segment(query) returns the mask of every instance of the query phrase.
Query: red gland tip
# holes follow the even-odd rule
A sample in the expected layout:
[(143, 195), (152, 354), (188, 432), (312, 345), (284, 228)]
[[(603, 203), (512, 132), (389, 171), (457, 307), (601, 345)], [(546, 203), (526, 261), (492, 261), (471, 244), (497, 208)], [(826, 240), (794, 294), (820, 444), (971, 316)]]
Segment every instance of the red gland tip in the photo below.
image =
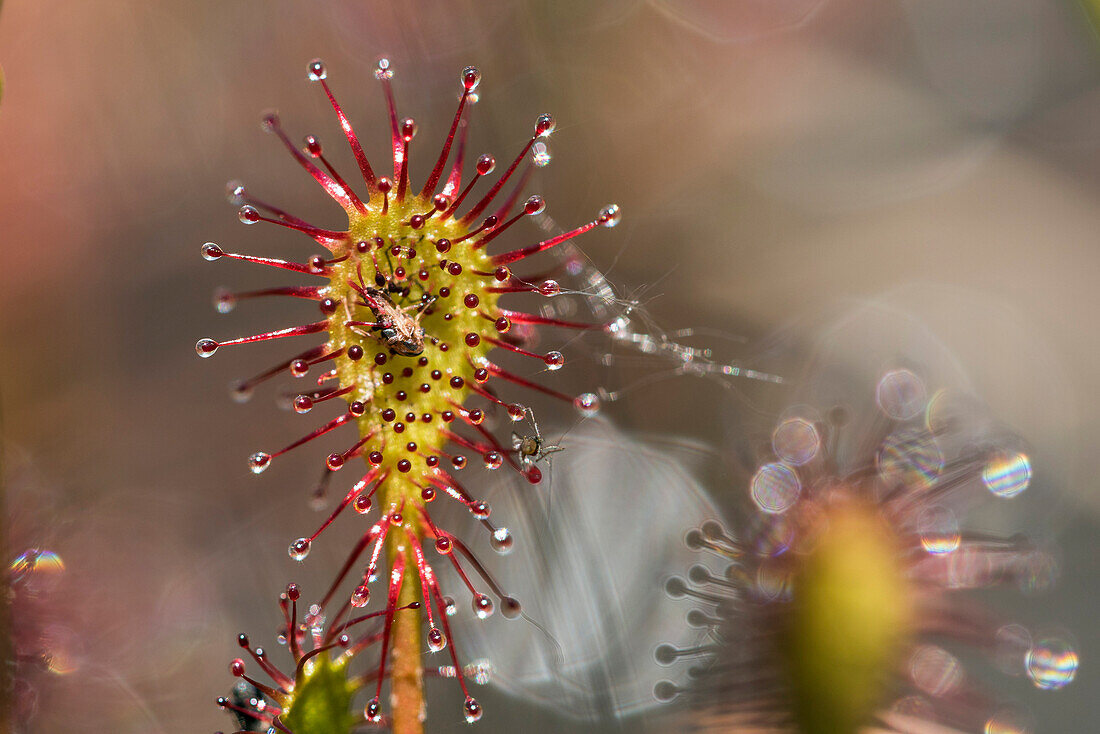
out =
[(215, 243), (211, 242), (207, 242), (201, 246), (201, 253), (203, 258), (208, 261), (214, 261), (221, 258), (225, 255), (224, 251)]
[(536, 215), (542, 213), (545, 209), (546, 204), (542, 196), (534, 195), (529, 197), (525, 204), (524, 209), (525, 214), (530, 215)]
[(547, 137), (554, 131), (556, 124), (552, 115), (548, 113), (544, 113), (537, 118), (535, 125), (535, 137)]
[(473, 723), (477, 721), (481, 718), (483, 712), (481, 706), (474, 698), (467, 696), (464, 702), (463, 707), (464, 717), (467, 723)]
[(608, 228), (614, 228), (621, 220), (621, 211), (617, 204), (612, 204), (603, 208), (600, 212), (597, 218), (598, 223)]
[(307, 77), (309, 81), (316, 82), (323, 80), (327, 78), (327, 70), (322, 60), (318, 58), (316, 58), (309, 62), (307, 72)]
[(463, 69), (461, 76), (461, 81), (466, 91), (471, 92), (475, 90), (481, 81), (481, 73), (475, 66), (468, 66)]
[(492, 155), (486, 154), (482, 154), (478, 159), (476, 163), (476, 170), (479, 175), (484, 176), (489, 174), (495, 169), (496, 163), (495, 159)]
[(303, 537), (294, 541), (288, 548), (288, 553), (291, 558), (297, 561), (304, 561), (309, 554), (311, 549), (311, 539)]

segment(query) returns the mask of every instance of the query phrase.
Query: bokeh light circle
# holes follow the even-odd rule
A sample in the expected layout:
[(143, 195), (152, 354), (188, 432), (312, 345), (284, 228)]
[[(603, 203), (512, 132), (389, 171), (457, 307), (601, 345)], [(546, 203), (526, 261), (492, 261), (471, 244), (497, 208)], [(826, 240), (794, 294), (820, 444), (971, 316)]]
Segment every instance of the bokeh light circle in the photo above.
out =
[(880, 409), (890, 418), (901, 421), (912, 419), (924, 411), (927, 401), (927, 393), (923, 382), (917, 375), (905, 368), (888, 372), (881, 378), (876, 389), (876, 401)]
[(772, 441), (773, 450), (778, 458), (793, 466), (801, 466), (812, 460), (817, 454), (820, 447), (820, 436), (812, 423), (804, 418), (790, 418), (780, 423), (773, 432)]
[(1007, 498), (1014, 497), (1026, 490), (1029, 484), (1032, 473), (1031, 465), (1027, 456), (1021, 453), (1003, 453), (994, 457), (987, 463), (982, 472), (982, 481), (989, 491), (998, 497)]
[(801, 490), (801, 484), (795, 472), (783, 463), (777, 462), (764, 465), (756, 472), (751, 482), (751, 494), (753, 501), (761, 511), (770, 514), (781, 514), (791, 507), (797, 499)]
[(1079, 662), (1077, 653), (1069, 643), (1059, 638), (1045, 638), (1038, 641), (1028, 652), (1026, 658), (1026, 666), (1028, 674), (1035, 686), (1043, 690), (1056, 690), (1068, 685), (1075, 678)]

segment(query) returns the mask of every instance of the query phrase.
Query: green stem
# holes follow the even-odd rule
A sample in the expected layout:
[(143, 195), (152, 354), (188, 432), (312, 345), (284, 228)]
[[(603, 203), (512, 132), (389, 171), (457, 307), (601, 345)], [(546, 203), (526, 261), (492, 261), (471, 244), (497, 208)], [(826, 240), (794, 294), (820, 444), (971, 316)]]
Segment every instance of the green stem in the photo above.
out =
[[(412, 611), (396, 613), (392, 631), (391, 678), (392, 734), (422, 734), (425, 708), (421, 656), (421, 635), (420, 614)], [(387, 540), (387, 557), (394, 558), (402, 552), (405, 556), (405, 573), (397, 606), (402, 607), (421, 599), (420, 585), (415, 556), (402, 533), (392, 533)]]

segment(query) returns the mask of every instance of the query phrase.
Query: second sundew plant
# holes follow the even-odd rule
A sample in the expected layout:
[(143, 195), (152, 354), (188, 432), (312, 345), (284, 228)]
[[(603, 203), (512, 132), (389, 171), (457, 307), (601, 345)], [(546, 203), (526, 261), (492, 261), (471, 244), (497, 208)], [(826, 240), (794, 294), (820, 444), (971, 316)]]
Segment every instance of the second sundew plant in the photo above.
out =
[[(233, 660), (230, 671), (241, 680), (233, 696), (218, 703), (236, 714), (242, 727), (302, 734), (338, 734), (368, 723), (387, 724), (402, 734), (422, 731), (424, 716), (422, 651), (449, 650), (453, 673), (465, 695), (463, 714), (468, 723), (480, 719), (483, 710), (469, 692), (446, 620), (455, 603), (441, 591), (432, 563), (451, 564), (470, 593), (476, 616), (489, 617), (498, 602), (505, 616), (519, 616), (519, 604), (495, 584), (463, 541), (435, 524), (430, 507), (438, 498), (463, 504), (491, 535), (491, 546), (502, 553), (512, 546), (509, 531), (490, 522), (490, 507), (455, 477), (472, 454), (490, 470), (507, 465), (537, 484), (542, 476), (536, 463), (523, 460), (482, 425), (486, 410), (503, 409), (517, 423), (529, 415), (523, 403), (504, 398), (514, 389), (539, 391), (571, 402), (585, 415), (599, 410), (599, 400), (590, 393), (574, 398), (501, 368), (489, 358), (498, 349), (532, 358), (541, 371), (559, 369), (565, 360), (559, 351), (536, 354), (528, 347), (537, 326), (600, 330), (601, 324), (573, 323), (503, 308), (497, 302), (508, 293), (531, 293), (551, 298), (561, 291), (555, 280), (517, 276), (511, 266), (599, 226), (614, 227), (620, 216), (617, 206), (606, 206), (592, 222), (517, 250), (497, 247), (519, 219), (541, 213), (545, 202), (537, 195), (519, 203), (531, 168), (549, 160), (543, 141), (555, 128), (551, 115), (539, 115), (530, 139), (484, 193), (476, 192), (497, 166), (493, 156), (481, 155), (470, 170), (464, 164), (468, 113), (480, 81), (479, 70), (469, 66), (461, 72), (462, 95), (442, 148), (427, 180), (419, 188), (410, 181), (409, 162), (417, 125), (397, 115), (390, 62), (382, 59), (375, 72), (388, 106), (393, 158), (392, 178), (375, 171), (327, 82), (324, 63), (313, 60), (307, 74), (327, 95), (363, 177), (360, 194), (333, 168), (315, 137), (307, 136), (301, 149), (290, 140), (275, 113), (264, 115), (263, 125), (348, 215), (343, 231), (321, 229), (252, 196), (241, 184), (231, 183), (229, 192), (243, 223), (271, 222), (306, 234), (326, 251), (301, 263), (231, 253), (210, 242), (201, 247), (206, 260), (236, 259), (297, 272), (316, 283), (217, 296), (218, 311), (229, 312), (239, 299), (278, 294), (317, 302), (318, 321), (225, 341), (204, 338), (195, 345), (200, 357), (209, 357), (222, 347), (280, 338), (315, 335), (322, 341), (234, 388), (237, 398), (246, 399), (258, 383), (287, 372), (309, 384), (292, 402), (297, 413), (308, 413), (330, 401), (341, 406), (337, 415), (279, 451), (252, 453), (250, 470), (260, 474), (286, 452), (341, 427), (350, 434), (346, 449), (326, 457), (327, 477), (362, 461), (347, 492), (319, 528), (289, 545), (290, 557), (303, 561), (322, 532), (349, 506), (371, 522), (322, 601), (299, 611), (300, 588), (292, 584), (281, 597), (285, 642), (294, 658), (295, 669), (284, 673), (242, 635), (238, 641), (273, 684), (260, 682), (242, 659)], [(349, 596), (337, 596), (341, 581), (362, 567), (362, 579)], [(350, 672), (351, 660), (377, 650), (373, 663)], [(384, 712), (383, 684), (389, 683), (389, 710)], [(364, 689), (365, 704), (352, 701)]]

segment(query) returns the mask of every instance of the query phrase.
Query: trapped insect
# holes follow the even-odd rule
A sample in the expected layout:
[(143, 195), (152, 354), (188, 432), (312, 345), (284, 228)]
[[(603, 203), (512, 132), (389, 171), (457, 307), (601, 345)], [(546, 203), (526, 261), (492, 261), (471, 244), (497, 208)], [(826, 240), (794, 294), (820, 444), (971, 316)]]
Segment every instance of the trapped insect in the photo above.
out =
[[(394, 354), (405, 356), (418, 356), (424, 351), (425, 330), (419, 322), (424, 313), (435, 301), (435, 297), (427, 298), (408, 306), (398, 308), (387, 291), (365, 285), (360, 267), (358, 271), (359, 283), (348, 281), (353, 290), (360, 295), (359, 304), (368, 307), (375, 318), (375, 322), (356, 321), (351, 318), (349, 309), (348, 327), (357, 333), (366, 336), (371, 336), (364, 328), (378, 332), (377, 336)], [(398, 293), (406, 293), (387, 279), (381, 278), (389, 290)], [(406, 312), (416, 310), (415, 316), (411, 316)]]
[(553, 453), (563, 451), (565, 447), (558, 445), (547, 445), (540, 432), (532, 410), (528, 407), (526, 411), (531, 420), (535, 432), (534, 436), (519, 435), (513, 431), (512, 436), (512, 446), (522, 467), (526, 470)]

